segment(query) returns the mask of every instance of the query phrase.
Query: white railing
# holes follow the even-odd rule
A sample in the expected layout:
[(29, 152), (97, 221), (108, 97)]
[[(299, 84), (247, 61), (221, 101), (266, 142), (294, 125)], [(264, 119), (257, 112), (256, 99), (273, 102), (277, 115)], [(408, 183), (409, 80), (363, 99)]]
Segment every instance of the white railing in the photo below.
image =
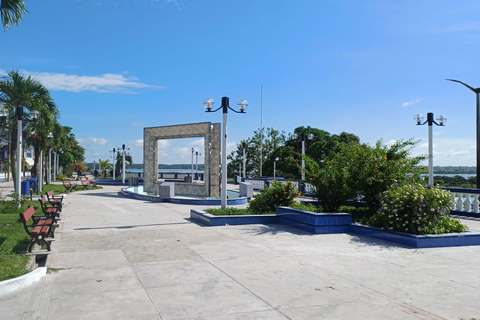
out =
[(452, 207), (452, 211), (471, 213), (480, 213), (479, 206), (480, 203), (479, 198), (480, 194), (480, 190), (476, 189), (447, 188), (443, 188), (450, 192), (453, 197)]

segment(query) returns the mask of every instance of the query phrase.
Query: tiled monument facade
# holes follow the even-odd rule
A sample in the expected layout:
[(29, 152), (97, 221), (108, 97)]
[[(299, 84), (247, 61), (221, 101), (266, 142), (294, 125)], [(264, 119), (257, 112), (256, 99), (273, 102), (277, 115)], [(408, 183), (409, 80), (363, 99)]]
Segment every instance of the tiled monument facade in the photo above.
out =
[(205, 184), (198, 185), (189, 183), (179, 183), (175, 185), (175, 195), (188, 195), (204, 197), (219, 197), (220, 140), (220, 133), (221, 127), (219, 123), (202, 122), (204, 123), (199, 123), (158, 127), (144, 128), (144, 191), (157, 194), (159, 189), (160, 180), (158, 180), (158, 140), (167, 139), (173, 139), (199, 137), (204, 137), (205, 180)]

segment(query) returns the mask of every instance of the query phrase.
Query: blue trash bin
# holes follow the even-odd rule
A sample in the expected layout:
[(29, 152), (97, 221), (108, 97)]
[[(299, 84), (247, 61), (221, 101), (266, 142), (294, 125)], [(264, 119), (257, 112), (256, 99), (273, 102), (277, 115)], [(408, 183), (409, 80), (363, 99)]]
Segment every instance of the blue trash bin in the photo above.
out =
[(31, 187), (33, 191), (37, 192), (38, 189), (37, 184), (37, 178), (30, 178), (29, 181)]
[(21, 182), (21, 194), (24, 195), (30, 195), (30, 182), (27, 180)]

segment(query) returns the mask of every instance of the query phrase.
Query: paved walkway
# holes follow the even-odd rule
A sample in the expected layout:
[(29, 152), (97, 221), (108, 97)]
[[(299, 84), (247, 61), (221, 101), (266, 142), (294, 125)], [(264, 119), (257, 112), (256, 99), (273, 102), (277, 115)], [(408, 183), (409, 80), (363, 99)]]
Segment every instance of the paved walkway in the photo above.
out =
[[(245, 319), (463, 319), (480, 319), (480, 246), (415, 250), (364, 237), (346, 234), (326, 235), (313, 235), (279, 225), (263, 225), (206, 227), (189, 221), (190, 206), (143, 202), (118, 196), (119, 187), (107, 186), (99, 190), (75, 192), (67, 197), (61, 224), (48, 264), (52, 271), (35, 284), (0, 297), (0, 319), (7, 319), (166, 319), (205, 319), (222, 320)], [(467, 221), (479, 231), (480, 221)]]

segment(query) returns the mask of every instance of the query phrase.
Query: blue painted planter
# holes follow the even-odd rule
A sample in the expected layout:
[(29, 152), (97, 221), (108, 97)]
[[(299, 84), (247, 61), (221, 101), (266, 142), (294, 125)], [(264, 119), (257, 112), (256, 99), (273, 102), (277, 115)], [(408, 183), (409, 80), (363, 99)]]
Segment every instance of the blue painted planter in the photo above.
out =
[(378, 228), (356, 224), (352, 224), (350, 227), (350, 232), (356, 234), (363, 235), (383, 240), (401, 244), (407, 246), (417, 248), (448, 247), (457, 246), (480, 245), (480, 232), (474, 231), (469, 231), (461, 233), (456, 233), (433, 235), (415, 235), (398, 232), (389, 232)]
[(269, 215), (242, 215), (220, 216), (216, 216), (206, 212), (202, 210), (197, 210), (191, 209), (190, 214), (190, 218), (194, 220), (199, 221), (205, 224), (210, 226), (231, 225), (256, 224), (270, 224), (277, 223), (277, 216), (273, 214)]
[(352, 222), (352, 218), (351, 214), (345, 213), (317, 213), (286, 207), (277, 207), (276, 211), (278, 219), (278, 223), (290, 226), (309, 232), (317, 234), (336, 233), (345, 233), (349, 231), (349, 227)]
[(215, 216), (202, 210), (191, 210), (190, 217), (194, 220), (199, 221), (209, 226), (230, 225), (255, 224), (281, 224), (289, 226), (315, 234), (340, 233), (350, 233), (367, 236), (378, 239), (400, 244), (406, 246), (416, 248), (425, 248), (442, 247), (461, 246), (480, 245), (480, 232), (474, 231), (470, 231), (462, 233), (458, 233), (435, 235), (414, 235), (397, 232), (389, 232), (376, 228), (359, 224), (352, 224), (352, 219), (350, 214), (342, 213), (316, 213), (285, 207), (277, 207), (277, 215), (224, 216)]

